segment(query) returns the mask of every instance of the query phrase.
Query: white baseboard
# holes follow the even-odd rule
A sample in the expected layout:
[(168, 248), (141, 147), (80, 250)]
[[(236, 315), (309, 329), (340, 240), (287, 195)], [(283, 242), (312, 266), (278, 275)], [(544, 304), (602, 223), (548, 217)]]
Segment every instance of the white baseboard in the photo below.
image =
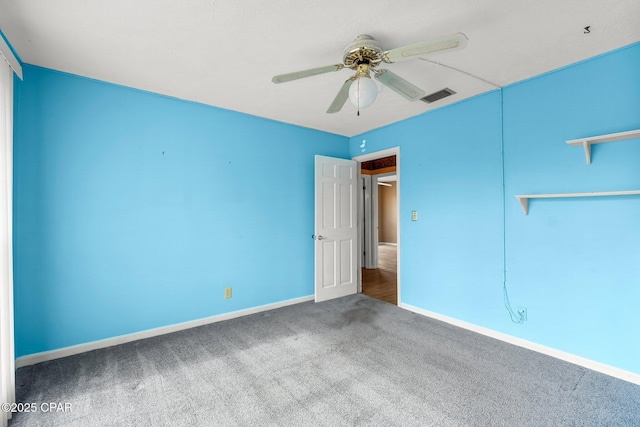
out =
[(314, 300), (314, 295), (292, 299), (242, 310), (226, 313), (205, 318), (157, 328), (115, 337), (67, 347), (59, 349), (37, 353), (21, 357), (16, 360), (16, 368), (22, 367), (90, 351), (166, 334), (231, 319), (279, 308), (300, 303)]
[[(22, 367), (103, 348), (161, 335), (231, 319), (314, 300), (314, 295), (297, 298), (195, 320), (106, 339), (91, 342), (25, 356), (16, 359), (16, 368)], [(640, 386), (640, 374), (628, 371), (568, 353), (463, 321), (403, 303), (399, 303), (400, 308), (493, 338), (556, 358), (614, 377), (636, 384)]]
[(397, 246), (397, 243), (385, 242), (378, 242), (379, 245), (396, 246)]
[(399, 307), (413, 312), (428, 317), (441, 321), (493, 338), (534, 351), (568, 362), (614, 377), (639, 385), (640, 385), (640, 374), (624, 370), (565, 352), (549, 347), (499, 332), (440, 314), (426, 310), (404, 303), (400, 303)]

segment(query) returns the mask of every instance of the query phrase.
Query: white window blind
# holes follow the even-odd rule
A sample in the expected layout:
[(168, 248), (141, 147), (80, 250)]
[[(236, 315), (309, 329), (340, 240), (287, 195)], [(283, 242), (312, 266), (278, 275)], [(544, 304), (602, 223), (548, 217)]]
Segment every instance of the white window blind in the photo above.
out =
[(0, 34), (0, 59), (7, 63), (12, 70), (22, 80), (23, 78), (21, 65), (13, 53), (11, 49), (2, 36)]
[[(12, 243), (12, 174), (13, 122), (13, 69), (7, 62), (0, 60), (0, 403), (15, 403), (15, 355), (14, 351), (13, 298)], [(0, 411), (1, 426), (6, 427), (11, 416), (10, 412)]]

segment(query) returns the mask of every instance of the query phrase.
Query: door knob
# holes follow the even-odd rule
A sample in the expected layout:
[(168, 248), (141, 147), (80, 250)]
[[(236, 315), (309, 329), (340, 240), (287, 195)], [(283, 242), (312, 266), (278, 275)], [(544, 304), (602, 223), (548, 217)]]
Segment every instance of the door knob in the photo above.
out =
[(317, 240), (323, 240), (323, 236), (319, 235), (318, 237), (317, 235)]
[(312, 235), (312, 238), (315, 240), (323, 240), (323, 236), (319, 235), (318, 236), (314, 235)]

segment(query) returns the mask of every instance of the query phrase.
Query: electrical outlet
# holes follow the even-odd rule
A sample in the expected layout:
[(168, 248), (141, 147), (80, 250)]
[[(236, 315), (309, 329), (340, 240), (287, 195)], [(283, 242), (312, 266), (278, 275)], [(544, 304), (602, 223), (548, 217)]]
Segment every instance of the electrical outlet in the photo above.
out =
[(517, 311), (521, 318), (524, 323), (525, 320), (526, 322), (528, 318), (527, 315), (527, 308), (525, 307), (518, 307)]
[(225, 296), (224, 294), (225, 299), (231, 298), (232, 296), (232, 289), (231, 287), (227, 287), (226, 289), (225, 287)]

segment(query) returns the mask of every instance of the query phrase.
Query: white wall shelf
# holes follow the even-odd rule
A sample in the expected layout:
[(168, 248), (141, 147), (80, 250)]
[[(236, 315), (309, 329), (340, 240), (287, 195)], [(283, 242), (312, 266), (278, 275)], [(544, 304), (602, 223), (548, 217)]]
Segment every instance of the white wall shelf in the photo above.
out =
[(561, 198), (584, 197), (609, 196), (640, 195), (640, 190), (633, 190), (629, 191), (622, 191), (600, 192), (569, 193), (541, 194), (519, 195), (515, 196), (521, 204), (525, 215), (528, 215), (528, 203), (529, 199), (540, 198)]
[(571, 146), (583, 146), (585, 153), (587, 166), (591, 163), (591, 145), (595, 144), (611, 142), (640, 138), (640, 130), (629, 131), (616, 133), (570, 140), (565, 142)]

